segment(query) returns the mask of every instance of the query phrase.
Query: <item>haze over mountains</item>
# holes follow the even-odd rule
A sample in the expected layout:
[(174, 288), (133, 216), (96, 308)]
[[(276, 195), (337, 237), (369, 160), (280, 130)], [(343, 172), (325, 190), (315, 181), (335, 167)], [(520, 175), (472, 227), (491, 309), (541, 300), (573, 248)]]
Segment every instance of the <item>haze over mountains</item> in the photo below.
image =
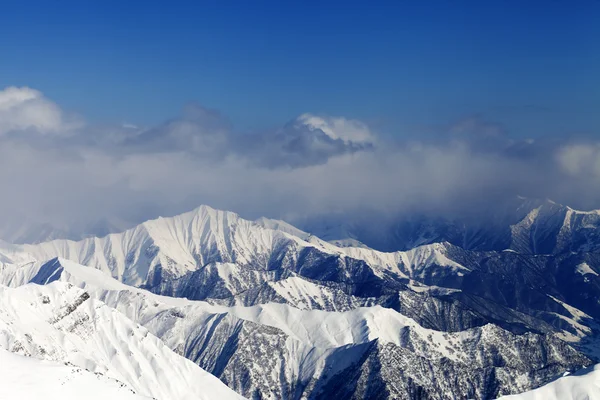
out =
[[(494, 224), (467, 224), (463, 221), (418, 219), (418, 223), (402, 222), (384, 246), (396, 246), (400, 251), (382, 252), (366, 246), (374, 239), (358, 229), (329, 242), (285, 222), (263, 218), (250, 222), (233, 213), (203, 206), (182, 215), (148, 221), (119, 233), (73, 241), (63, 239), (27, 244), (0, 243), (0, 282), (5, 295), (0, 312), (2, 348), (37, 358), (71, 363), (77, 367), (108, 375), (140, 394), (161, 399), (207, 396), (217, 392), (229, 396), (294, 399), (339, 396), (346, 398), (492, 398), (527, 391), (600, 361), (599, 333), (600, 303), (598, 212), (582, 212), (551, 202), (518, 198), (513, 209), (499, 210)], [(594, 391), (594, 372), (564, 386), (585, 392)], [(17, 324), (16, 310), (30, 310), (27, 322)], [(564, 389), (545, 389), (544, 393), (563, 393)]]
[[(312, 234), (323, 240), (337, 243), (342, 246), (359, 247), (363, 245), (381, 251), (391, 252), (410, 249), (426, 244), (447, 242), (468, 250), (496, 251), (510, 249), (528, 253), (539, 254), (566, 251), (565, 246), (575, 246), (574, 251), (580, 246), (594, 246), (598, 235), (595, 230), (599, 223), (599, 211), (579, 211), (551, 200), (528, 199), (518, 196), (504, 202), (498, 207), (492, 207), (459, 216), (450, 215), (446, 217), (433, 216), (423, 213), (400, 215), (394, 218), (382, 213), (370, 212), (363, 214), (321, 215), (288, 222), (261, 217), (255, 221), (266, 227), (282, 230), (297, 236)], [(131, 221), (103, 219), (77, 230), (72, 230), (65, 226), (53, 226), (47, 223), (41, 224), (23, 218), (0, 226), (0, 238), (11, 243), (39, 243), (56, 239), (80, 240), (89, 237), (102, 237), (112, 233), (121, 232), (136, 225)], [(564, 238), (565, 235), (576, 235), (571, 238)], [(303, 229), (298, 229), (293, 224)]]
[(274, 400), (460, 400), (465, 399), (600, 400), (600, 225), (599, 0), (544, 2), (501, 1), (439, 2), (239, 2), (32, 1), (1, 2), (0, 123), (0, 399), (115, 400), (269, 399)]
[[(39, 242), (57, 238), (77, 239), (123, 231), (159, 215), (173, 216), (205, 204), (238, 212), (247, 219), (265, 217), (283, 220), (327, 240), (354, 238), (378, 250), (393, 251), (436, 239), (430, 235), (445, 236), (458, 240), (460, 225), (476, 228), (479, 220), (484, 227), (498, 215), (509, 214), (509, 222), (514, 224), (517, 193), (530, 198), (550, 198), (580, 210), (593, 210), (600, 202), (599, 147), (594, 135), (564, 138), (544, 137), (529, 138), (512, 134), (502, 123), (480, 113), (437, 121), (436, 125), (411, 127), (399, 132), (386, 130), (385, 126), (347, 117), (304, 112), (269, 127), (241, 133), (224, 113), (195, 104), (186, 105), (179, 114), (153, 125), (112, 124), (101, 125), (64, 108), (40, 91), (30, 87), (8, 87), (0, 91), (0, 177), (5, 195), (0, 200), (0, 239), (17, 242)], [(442, 232), (429, 232), (427, 225), (446, 218), (454, 222)], [(423, 239), (404, 235), (404, 231), (426, 235)]]

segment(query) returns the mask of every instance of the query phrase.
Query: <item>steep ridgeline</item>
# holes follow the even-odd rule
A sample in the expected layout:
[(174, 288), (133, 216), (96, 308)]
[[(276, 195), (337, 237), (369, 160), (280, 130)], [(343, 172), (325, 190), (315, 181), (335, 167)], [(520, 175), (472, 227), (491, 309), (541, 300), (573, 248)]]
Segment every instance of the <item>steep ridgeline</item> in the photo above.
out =
[[(77, 242), (60, 240), (34, 245), (13, 246), (0, 244), (0, 265), (4, 264), (4, 281), (11, 286), (29, 281), (45, 285), (62, 275), (64, 261), (45, 262), (60, 257), (95, 268), (123, 283), (161, 295), (205, 301), (212, 305), (211, 317), (176, 310), (166, 325), (193, 319), (195, 326), (212, 327), (205, 332), (186, 332), (183, 340), (168, 327), (152, 328), (142, 317), (152, 321), (155, 317), (121, 311), (154, 332), (173, 349), (218, 376), (231, 387), (248, 396), (300, 398), (301, 394), (342, 393), (347, 397), (396, 391), (418, 399), (424, 393), (444, 398), (440, 393), (483, 398), (524, 390), (558, 377), (562, 372), (589, 364), (588, 358), (600, 362), (597, 337), (600, 330), (600, 257), (592, 244), (592, 233), (586, 233), (587, 246), (577, 245), (578, 252), (560, 251), (538, 254), (519, 248), (497, 251), (469, 251), (447, 242), (428, 244), (407, 251), (386, 253), (362, 247), (338, 247), (280, 221), (262, 219), (252, 223), (234, 214), (204, 207), (176, 217), (149, 221), (122, 233)], [(255, 307), (262, 314), (278, 306), (301, 321), (323, 320), (326, 311), (372, 332), (362, 312), (377, 310), (373, 321), (393, 319), (388, 313), (398, 313), (422, 329), (446, 333), (450, 337), (493, 337), (490, 342), (477, 339), (484, 346), (479, 355), (498, 352), (491, 343), (502, 343), (519, 355), (522, 370), (503, 358), (474, 363), (468, 346), (457, 345), (454, 351), (467, 355), (468, 362), (459, 365), (448, 356), (434, 358), (438, 336), (432, 335), (433, 344), (416, 353), (420, 339), (405, 341), (407, 333), (417, 329), (399, 323), (390, 332), (393, 339), (383, 340), (379, 334), (362, 338), (354, 329), (350, 340), (323, 346), (295, 337), (298, 329), (322, 329), (316, 326), (291, 328), (242, 316), (225, 310)], [(542, 224), (561, 219), (539, 216), (555, 214), (539, 210), (529, 227), (530, 237), (547, 238), (552, 236), (543, 233)], [(277, 376), (252, 366), (258, 348), (270, 355), (261, 362), (280, 362)], [(406, 364), (423, 366), (422, 379), (417, 381), (401, 372)], [(562, 351), (548, 348), (565, 345), (574, 353), (563, 359)], [(563, 244), (578, 238), (574, 233), (557, 235)], [(454, 388), (443, 387), (447, 375), (457, 376)], [(134, 300), (123, 298), (110, 306), (120, 309)], [(346, 359), (353, 366), (332, 372), (325, 366), (343, 366)], [(593, 226), (592, 220), (584, 220), (572, 232), (583, 232), (581, 226)], [(550, 355), (558, 354), (558, 359), (538, 371)], [(506, 365), (513, 371), (505, 376), (498, 368)], [(347, 381), (368, 382), (363, 385), (348, 387)], [(28, 268), (12, 269), (25, 266), (38, 268), (33, 276)], [(277, 312), (274, 321), (287, 320)], [(198, 338), (192, 345), (186, 338)]]
[(270, 302), (286, 303), (299, 308), (341, 311), (378, 304), (399, 311), (431, 329), (455, 331), (493, 323), (513, 332), (557, 332), (576, 341), (585, 336), (593, 336), (596, 326), (594, 319), (600, 318), (600, 303), (589, 300), (600, 296), (600, 257), (594, 252), (567, 253), (539, 256), (512, 251), (492, 252), (468, 251), (448, 243), (426, 245), (405, 252), (385, 253), (366, 248), (335, 246), (278, 221), (247, 221), (232, 213), (201, 207), (194, 211), (171, 218), (152, 220), (122, 233), (75, 242), (60, 240), (34, 245), (12, 246), (4, 253), (26, 253), (38, 261), (62, 257), (100, 270), (127, 284), (144, 288), (162, 295), (209, 301), (216, 304), (248, 306)]
[(600, 249), (600, 210), (588, 211), (581, 211), (547, 200), (543, 201), (521, 198), (516, 198), (495, 209), (489, 209), (478, 215), (449, 218), (415, 214), (394, 218), (378, 215), (345, 215), (341, 218), (324, 217), (301, 223), (305, 230), (333, 243), (343, 243), (350, 240), (356, 243), (363, 243), (378, 250), (389, 251), (407, 250), (415, 247), (433, 243), (448, 242), (467, 250), (490, 251), (498, 251), (509, 249), (530, 254), (556, 254), (564, 252), (595, 251)]
[(142, 395), (158, 399), (211, 399), (217, 397), (227, 399), (241, 398), (207, 372), (170, 350), (162, 341), (115, 309), (68, 283), (54, 282), (46, 286), (28, 285), (12, 288), (0, 285), (0, 348), (20, 355), (67, 364), (114, 380)]
[(5, 265), (0, 272), (0, 281), (13, 286), (26, 285), (16, 290), (32, 288), (27, 282), (36, 282), (54, 287), (67, 282), (81, 288), (95, 301), (105, 304), (142, 325), (175, 351), (193, 361), (218, 377), (236, 391), (250, 398), (294, 399), (309, 398), (400, 398), (422, 399), (470, 398), (485, 399), (532, 389), (559, 376), (565, 371), (577, 369), (591, 361), (554, 335), (542, 335), (531, 333), (516, 335), (491, 324), (455, 333), (426, 329), (413, 320), (393, 310), (377, 306), (342, 312), (297, 309), (289, 305), (272, 303), (249, 307), (212, 305), (204, 302), (161, 296), (125, 285), (100, 272), (65, 260), (56, 259), (46, 263), (28, 263), (24, 265)]
[[(339, 247), (366, 247), (388, 252), (409, 250), (416, 247), (434, 243), (447, 242), (468, 250), (487, 251), (498, 251), (509, 249), (532, 254), (555, 254), (567, 251), (593, 251), (600, 248), (600, 237), (597, 233), (600, 223), (600, 210), (580, 211), (551, 201), (517, 197), (471, 214), (453, 217), (439, 216), (415, 212), (404, 215), (392, 216), (375, 212), (354, 212), (350, 214), (318, 215), (306, 220), (295, 221), (303, 231), (286, 222), (262, 218), (256, 221), (259, 225), (296, 235), (299, 231), (304, 238), (314, 235)], [(104, 219), (76, 228), (29, 220), (16, 216), (11, 221), (4, 220), (0, 225), (0, 239), (12, 243), (40, 243), (53, 240), (68, 239), (77, 241), (86, 238), (104, 236), (111, 233), (121, 232), (135, 224), (133, 222), (114, 219)], [(184, 219), (193, 213), (188, 213), (175, 218)]]

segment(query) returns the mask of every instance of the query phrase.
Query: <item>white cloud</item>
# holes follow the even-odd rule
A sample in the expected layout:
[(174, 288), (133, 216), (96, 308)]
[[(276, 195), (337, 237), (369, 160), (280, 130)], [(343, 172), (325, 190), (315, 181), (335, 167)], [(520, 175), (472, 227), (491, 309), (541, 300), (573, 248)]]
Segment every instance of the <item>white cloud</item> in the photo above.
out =
[(0, 135), (15, 131), (34, 131), (41, 134), (64, 134), (79, 126), (81, 123), (73, 118), (68, 118), (56, 104), (44, 97), (42, 93), (36, 90), (26, 87), (8, 87), (0, 91)]
[(341, 139), (346, 142), (363, 143), (373, 143), (375, 140), (375, 135), (373, 135), (367, 125), (360, 121), (341, 117), (330, 117), (318, 116), (308, 113), (306, 113), (298, 117), (297, 121), (312, 130), (319, 129), (321, 130), (332, 139)]
[[(545, 145), (542, 139), (534, 141), (525, 151), (506, 151), (508, 145), (483, 147), (479, 135), (466, 135), (457, 139), (419, 142), (408, 145), (380, 139), (363, 122), (339, 117), (321, 117), (305, 114), (278, 130), (250, 135), (235, 134), (226, 120), (216, 112), (196, 106), (187, 109), (181, 116), (154, 128), (90, 127), (73, 136), (63, 135), (72, 131), (72, 123), (55, 104), (33, 89), (10, 88), (0, 92), (0, 186), (4, 195), (0, 199), (0, 220), (15, 213), (59, 224), (90, 223), (104, 217), (132, 218), (136, 220), (186, 211), (202, 203), (239, 212), (246, 216), (297, 216), (335, 212), (351, 212), (362, 208), (393, 213), (409, 210), (445, 210), (467, 209), (477, 202), (488, 202), (491, 207), (500, 197), (521, 193), (527, 196), (549, 197), (561, 202), (600, 205), (600, 146), (595, 144)], [(30, 130), (46, 134), (43, 140), (30, 140), (32, 135), (1, 135), (7, 131)], [(474, 128), (473, 121), (462, 125), (461, 132)]]
[(560, 148), (557, 152), (557, 159), (560, 165), (565, 172), (572, 176), (593, 175), (591, 176), (600, 177), (600, 144), (572, 144)]

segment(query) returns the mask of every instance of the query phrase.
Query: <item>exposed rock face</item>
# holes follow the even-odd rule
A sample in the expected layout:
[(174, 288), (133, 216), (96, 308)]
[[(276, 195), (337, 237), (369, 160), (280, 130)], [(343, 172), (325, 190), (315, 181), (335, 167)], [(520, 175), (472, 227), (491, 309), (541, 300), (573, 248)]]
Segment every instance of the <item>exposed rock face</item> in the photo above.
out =
[[(75, 242), (61, 240), (34, 245), (0, 248), (0, 276), (5, 284), (16, 286), (31, 282), (47, 284), (60, 279), (85, 288), (87, 293), (148, 329), (170, 348), (215, 375), (233, 389), (246, 397), (294, 399), (331, 397), (352, 398), (492, 398), (531, 389), (597, 360), (596, 338), (600, 329), (600, 258), (596, 244), (596, 214), (577, 212), (549, 202), (523, 206), (515, 221), (501, 218), (490, 230), (475, 231), (454, 230), (450, 241), (428, 244), (405, 251), (385, 253), (360, 245), (339, 247), (279, 221), (246, 221), (233, 214), (204, 207), (180, 216), (149, 221), (123, 233)], [(485, 239), (500, 225), (504, 233)], [(464, 246), (456, 245), (459, 236)]]
[[(96, 271), (64, 260), (55, 260), (50, 263), (14, 268), (5, 267), (2, 280), (18, 285), (29, 279), (38, 279), (41, 273), (87, 288), (86, 294), (141, 324), (172, 349), (212, 373), (237, 392), (249, 398), (271, 398), (294, 399), (339, 396), (354, 398), (442, 398), (456, 397), (491, 398), (498, 395), (528, 390), (557, 377), (567, 370), (573, 370), (592, 364), (591, 360), (553, 334), (515, 334), (491, 324), (454, 332), (428, 329), (392, 309), (379, 306), (362, 307), (343, 312), (335, 311), (301, 310), (291, 305), (272, 303), (247, 307), (239, 306), (231, 307), (160, 296), (124, 285)], [(400, 293), (421, 294), (407, 290)], [(56, 272), (48, 274), (50, 265)]]

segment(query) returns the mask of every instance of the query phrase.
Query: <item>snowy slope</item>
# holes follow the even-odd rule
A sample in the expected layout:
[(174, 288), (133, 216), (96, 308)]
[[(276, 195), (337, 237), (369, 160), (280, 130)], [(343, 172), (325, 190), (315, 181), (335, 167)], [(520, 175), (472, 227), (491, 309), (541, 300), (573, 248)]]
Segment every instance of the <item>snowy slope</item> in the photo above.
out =
[(138, 395), (123, 383), (100, 374), (95, 374), (87, 370), (78, 367), (40, 360), (35, 358), (19, 355), (0, 349), (0, 400), (37, 400), (41, 399), (48, 400), (104, 400), (108, 399), (121, 400), (141, 400), (150, 398)]
[(340, 247), (303, 233), (280, 221), (262, 220), (255, 222), (245, 220), (233, 213), (216, 210), (203, 206), (194, 211), (174, 217), (148, 221), (122, 233), (79, 241), (57, 240), (36, 245), (27, 245), (15, 247), (6, 252), (0, 242), (0, 254), (5, 254), (6, 262), (21, 263), (28, 257), (41, 261), (59, 257), (98, 269), (129, 285), (145, 288), (164, 295), (209, 301), (229, 305), (239, 304), (247, 305), (275, 302), (291, 304), (303, 308), (341, 310), (393, 301), (388, 297), (373, 298), (388, 293), (390, 297), (412, 279), (435, 285), (464, 276), (470, 269), (448, 256), (453, 246), (446, 244), (433, 244), (405, 252), (383, 253), (366, 248)]
[[(73, 284), (83, 288), (93, 296), (131, 316), (135, 320), (148, 320), (163, 312), (165, 307), (180, 309), (190, 320), (195, 314), (198, 319), (210, 319), (206, 315), (230, 314), (236, 318), (279, 329), (289, 336), (311, 346), (325, 348), (338, 347), (350, 344), (363, 343), (378, 339), (384, 343), (401, 344), (400, 330), (410, 327), (424, 338), (432, 334), (435, 342), (444, 343), (449, 340), (441, 338), (443, 333), (422, 328), (414, 321), (393, 310), (378, 306), (357, 308), (346, 312), (330, 312), (315, 310), (303, 310), (283, 304), (269, 303), (249, 307), (239, 306), (229, 307), (156, 295), (144, 290), (127, 286), (96, 270), (59, 258), (54, 265), (56, 269), (48, 275), (47, 280), (38, 283), (48, 284), (52, 287), (64, 284), (53, 281), (59, 280)], [(49, 264), (36, 263), (4, 270), (0, 275), (7, 284), (18, 287), (12, 295), (13, 299), (20, 291), (27, 289), (31, 291), (46, 289), (38, 286), (23, 286), (33, 280), (39, 280), (41, 268)], [(137, 306), (148, 314), (140, 317), (138, 308), (135, 314), (131, 314), (130, 309)], [(158, 304), (154, 307), (147, 307), (150, 302)], [(191, 321), (175, 321), (174, 324), (181, 322), (187, 324)], [(450, 334), (459, 341), (460, 335)], [(11, 293), (11, 289), (3, 288), (5, 292)], [(130, 297), (127, 301), (122, 300), (123, 296)], [(173, 329), (170, 325), (160, 329)], [(180, 340), (186, 337), (184, 333)]]
[(511, 241), (510, 248), (520, 252), (539, 254), (554, 254), (572, 251), (578, 252), (585, 251), (592, 251), (600, 249), (600, 210), (586, 211), (580, 211), (551, 201), (547, 201), (539, 206), (534, 208), (519, 222), (511, 226)]
[(304, 240), (308, 240), (312, 234), (307, 233), (284, 221), (272, 219), (261, 217), (255, 221), (256, 224), (264, 228), (274, 230), (282, 231), (294, 236), (298, 237)]
[[(193, 361), (243, 395), (295, 399), (303, 396), (336, 395), (363, 397), (382, 391), (400, 398), (419, 389), (434, 398), (463, 397), (489, 398), (532, 388), (591, 362), (569, 344), (585, 350), (583, 341), (599, 332), (600, 304), (589, 300), (600, 296), (600, 255), (589, 253), (532, 254), (526, 249), (486, 252), (468, 251), (447, 242), (430, 244), (406, 251), (386, 253), (363, 247), (331, 244), (281, 221), (269, 220), (247, 221), (232, 213), (201, 207), (190, 213), (149, 221), (125, 232), (76, 242), (60, 240), (35, 245), (13, 246), (0, 242), (0, 282), (13, 287), (31, 282), (54, 285), (55, 280), (72, 283), (130, 320), (140, 324), (162, 340), (171, 350)], [(540, 250), (554, 228), (539, 215), (555, 215), (548, 210), (532, 218), (542, 225), (519, 228)], [(574, 236), (565, 234), (559, 243), (568, 243)], [(593, 220), (581, 222), (593, 230)], [(348, 384), (361, 379), (359, 387)], [(560, 215), (550, 221), (564, 221)]]
[[(239, 319), (277, 328), (289, 336), (311, 346), (322, 348), (338, 347), (350, 344), (366, 343), (376, 339), (384, 343), (402, 344), (401, 332), (408, 328), (424, 340), (429, 337), (443, 349), (447, 344), (453, 346), (462, 340), (471, 340), (471, 334), (467, 331), (460, 333), (446, 333), (423, 328), (413, 320), (391, 309), (378, 306), (358, 308), (343, 312), (331, 312), (308, 309), (304, 310), (284, 304), (270, 303), (247, 307), (241, 306), (229, 307), (157, 295), (142, 289), (137, 289), (126, 285), (100, 272), (64, 259), (58, 259), (51, 264), (33, 263), (0, 270), (0, 281), (15, 287), (19, 287), (33, 281), (38, 283), (54, 285), (56, 279), (84, 288), (86, 292), (112, 307), (120, 310), (135, 321), (146, 321), (163, 312), (165, 307), (176, 308), (186, 315), (186, 321), (174, 321), (173, 324), (183, 323), (188, 325), (193, 317), (204, 320), (216, 315), (229, 314)], [(308, 282), (296, 279), (296, 284), (309, 285)], [(40, 269), (49, 267), (53, 268), (40, 275)], [(443, 356), (453, 358), (451, 354), (441, 352)], [(135, 313), (131, 313), (132, 307), (138, 307)], [(45, 280), (40, 281), (40, 276), (48, 276)], [(301, 293), (309, 292), (315, 288), (309, 288)], [(159, 329), (173, 329), (173, 325)], [(147, 314), (140, 317), (141, 309)], [(157, 304), (153, 307), (147, 307), (151, 303)], [(123, 301), (123, 295), (129, 299)], [(183, 333), (181, 340), (187, 335)], [(490, 326), (483, 329), (492, 329)]]
[[(284, 301), (277, 301), (277, 302), (291, 305), (297, 309), (339, 311), (348, 311), (359, 307), (372, 306), (377, 304), (377, 298), (364, 298), (348, 295), (342, 290), (321, 285), (292, 275), (288, 278), (272, 282), (267, 282), (268, 287)], [(230, 305), (251, 305), (246, 302), (238, 302)], [(255, 302), (254, 304), (265, 304), (261, 301), (260, 303)], [(269, 299), (273, 301), (276, 299)]]
[(109, 235), (103, 238), (91, 238), (78, 242), (58, 240), (31, 246), (22, 246), (23, 250), (41, 260), (49, 259), (58, 256), (99, 269), (128, 284), (137, 286), (148, 283), (149, 274), (158, 266), (173, 276), (178, 277), (214, 262), (233, 262), (239, 264), (251, 264), (266, 269), (270, 252), (282, 242), (299, 241), (296, 237), (277, 231), (262, 228), (250, 221), (243, 220), (233, 213), (215, 210), (209, 207), (202, 206), (194, 211), (169, 218), (160, 218), (146, 222), (122, 233)]
[(451, 270), (456, 271), (467, 268), (449, 259), (446, 255), (447, 249), (453, 246), (448, 243), (433, 243), (416, 247), (407, 251), (383, 252), (372, 249), (353, 239), (333, 240), (328, 242), (302, 231), (283, 221), (262, 218), (258, 220), (261, 226), (282, 231), (299, 238), (322, 251), (330, 254), (341, 255), (364, 261), (369, 265), (391, 271), (399, 276), (414, 279), (425, 274), (427, 269), (433, 265), (437, 267), (447, 267)]
[[(189, 213), (150, 221), (122, 233), (75, 242), (60, 240), (34, 245), (11, 247), (5, 252), (0, 242), (0, 252), (8, 262), (21, 263), (28, 259), (47, 260), (57, 256), (99, 269), (123, 282), (164, 295), (209, 301), (227, 305), (250, 305), (270, 302), (287, 303), (303, 309), (343, 310), (376, 304), (398, 309), (430, 327), (455, 330), (479, 326), (491, 322), (517, 332), (528, 330), (540, 332), (568, 330), (572, 336), (582, 331), (572, 320), (572, 313), (562, 304), (568, 304), (594, 318), (600, 315), (600, 305), (586, 299), (600, 294), (600, 277), (589, 272), (600, 271), (600, 258), (586, 255), (568, 256), (577, 260), (558, 257), (548, 259), (511, 252), (480, 253), (467, 251), (448, 243), (436, 243), (401, 252), (385, 253), (366, 248), (339, 247), (302, 232), (280, 221), (262, 219), (257, 222), (247, 221), (233, 213), (215, 210), (204, 206)], [(587, 264), (586, 275), (569, 267), (574, 260), (579, 265)], [(419, 301), (426, 302), (430, 314), (425, 317), (419, 311)], [(398, 304), (398, 292), (403, 292), (404, 304)], [(539, 284), (549, 288), (547, 293), (540, 293)], [(410, 293), (418, 291), (424, 295), (416, 296)], [(405, 308), (407, 300), (412, 309)]]
[(54, 282), (44, 286), (30, 284), (16, 288), (0, 287), (0, 347), (13, 352), (42, 359), (69, 363), (123, 382), (140, 394), (159, 399), (209, 399), (218, 396), (225, 398), (240, 398), (216, 378), (170, 350), (156, 337), (117, 311), (98, 300), (90, 297), (88, 293), (67, 283)]
[[(12, 285), (19, 285), (31, 280), (47, 283), (56, 280), (67, 281), (84, 288), (93, 298), (99, 299), (141, 324), (163, 340), (168, 346), (216, 374), (238, 391), (248, 396), (258, 393), (267, 398), (300, 398), (286, 391), (290, 384), (303, 387), (297, 394), (330, 393), (336, 386), (336, 377), (348, 374), (362, 373), (364, 360), (375, 356), (388, 372), (390, 385), (400, 378), (394, 365), (409, 363), (402, 371), (428, 387), (427, 392), (445, 397), (457, 394), (461, 385), (470, 385), (480, 396), (487, 391), (495, 391), (500, 384), (504, 391), (520, 391), (588, 361), (555, 338), (530, 334), (517, 336), (491, 325), (456, 333), (447, 333), (424, 328), (411, 319), (393, 310), (380, 307), (359, 308), (345, 312), (329, 312), (314, 310), (302, 310), (283, 304), (267, 304), (249, 307), (224, 307), (201, 302), (161, 296), (125, 285), (96, 270), (64, 260), (56, 260), (52, 263), (36, 263), (3, 268), (0, 278)], [(432, 378), (444, 368), (451, 382), (463, 382), (457, 387), (431, 386)], [(498, 383), (485, 383), (468, 380), (490, 368), (497, 368)], [(398, 386), (388, 389), (401, 398), (409, 389)], [(417, 360), (425, 369), (412, 367), (409, 360)]]
[(446, 245), (436, 244), (415, 249), (408, 252), (384, 253), (368, 249), (349, 247), (338, 247), (313, 236), (307, 235), (284, 223), (262, 220), (258, 223), (242, 219), (236, 214), (202, 206), (194, 211), (169, 218), (161, 218), (146, 222), (122, 233), (109, 235), (103, 238), (91, 238), (76, 242), (65, 240), (56, 240), (36, 245), (21, 246), (22, 251), (31, 254), (38, 260), (46, 260), (55, 257), (61, 257), (102, 270), (123, 282), (135, 286), (156, 284), (156, 276), (177, 278), (198, 270), (212, 263), (233, 263), (239, 266), (248, 266), (255, 270), (269, 270), (276, 266), (297, 266), (303, 252), (314, 250), (325, 256), (349, 257), (366, 262), (378, 276), (384, 270), (405, 278), (420, 273), (433, 262), (456, 269), (461, 267), (444, 256)]
[[(600, 317), (600, 304), (587, 300), (600, 294), (600, 276), (589, 272), (600, 272), (600, 257), (586, 254), (567, 254), (546, 258), (511, 251), (497, 252), (471, 252), (448, 243), (436, 243), (401, 252), (386, 253), (360, 247), (339, 247), (298, 230), (280, 221), (262, 219), (257, 222), (247, 221), (234, 214), (203, 206), (191, 212), (174, 217), (149, 221), (122, 233), (75, 242), (60, 240), (34, 245), (6, 247), (0, 242), (0, 253), (6, 262), (21, 263), (28, 259), (43, 260), (60, 257), (98, 269), (125, 283), (165, 295), (208, 301), (228, 305), (240, 304), (248, 305), (272, 302), (286, 303), (302, 308), (341, 310), (376, 304), (398, 309), (397, 292), (407, 293), (407, 287), (435, 296), (427, 319), (419, 317), (417, 302), (413, 297), (413, 310), (402, 311), (430, 326), (454, 330), (478, 326), (491, 322), (517, 332), (528, 330), (540, 332), (569, 330), (569, 334), (578, 335), (579, 327), (571, 321), (571, 312), (561, 304), (567, 304), (594, 318)], [(587, 266), (585, 275), (571, 267), (572, 263)], [(422, 295), (420, 300), (432, 303), (431, 296)], [(443, 290), (428, 291), (427, 287), (439, 287)]]
[(4, 265), (17, 264), (24, 264), (28, 262), (35, 262), (36, 258), (32, 255), (24, 251), (20, 246), (8, 243), (0, 240), (0, 266)]
[(563, 377), (534, 390), (520, 394), (502, 397), (501, 400), (600, 400), (600, 364), (585, 369), (574, 374)]

